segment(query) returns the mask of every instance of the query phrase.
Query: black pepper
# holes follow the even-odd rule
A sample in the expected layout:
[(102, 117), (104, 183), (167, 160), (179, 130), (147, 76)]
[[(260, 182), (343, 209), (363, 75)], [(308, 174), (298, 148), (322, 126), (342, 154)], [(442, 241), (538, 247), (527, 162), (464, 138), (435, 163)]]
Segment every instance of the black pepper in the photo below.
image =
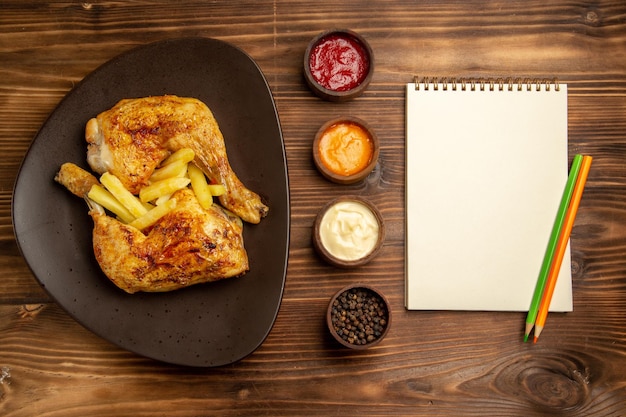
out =
[(383, 334), (387, 325), (388, 312), (385, 304), (381, 297), (367, 288), (352, 288), (343, 292), (333, 301), (331, 311), (331, 324), (338, 336), (349, 344), (358, 345), (363, 345), (374, 342)]

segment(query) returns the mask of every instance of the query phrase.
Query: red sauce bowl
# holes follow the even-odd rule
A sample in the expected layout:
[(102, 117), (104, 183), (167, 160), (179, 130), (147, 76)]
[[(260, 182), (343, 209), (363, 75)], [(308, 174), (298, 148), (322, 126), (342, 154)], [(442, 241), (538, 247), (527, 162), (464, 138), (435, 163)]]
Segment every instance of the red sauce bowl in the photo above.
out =
[(363, 94), (370, 82), (374, 71), (374, 58), (372, 49), (366, 40), (360, 35), (351, 30), (343, 29), (336, 29), (323, 32), (315, 37), (309, 44), (304, 55), (304, 75), (308, 86), (316, 95), (328, 101), (341, 102), (355, 98)]

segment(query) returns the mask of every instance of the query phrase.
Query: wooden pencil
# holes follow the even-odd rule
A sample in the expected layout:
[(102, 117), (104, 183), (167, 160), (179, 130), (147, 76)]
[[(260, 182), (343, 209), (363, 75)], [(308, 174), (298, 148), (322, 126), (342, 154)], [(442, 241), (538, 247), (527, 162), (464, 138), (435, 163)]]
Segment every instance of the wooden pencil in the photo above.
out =
[(579, 172), (582, 161), (582, 155), (577, 154), (573, 159), (569, 174), (561, 199), (545, 253), (544, 257), (528, 311), (526, 319), (524, 342), (527, 341), (536, 320), (539, 305), (543, 294), (549, 271), (554, 255), (558, 238), (561, 232), (563, 225), (566, 211), (572, 196), (574, 185)]
[(539, 308), (534, 328), (534, 338), (533, 342), (536, 343), (539, 336), (544, 328), (548, 313), (549, 308), (568, 243), (586, 182), (592, 161), (592, 156), (584, 156), (579, 174), (575, 184), (571, 200), (564, 221), (564, 227), (560, 235), (556, 249), (555, 256), (551, 265), (549, 274)]

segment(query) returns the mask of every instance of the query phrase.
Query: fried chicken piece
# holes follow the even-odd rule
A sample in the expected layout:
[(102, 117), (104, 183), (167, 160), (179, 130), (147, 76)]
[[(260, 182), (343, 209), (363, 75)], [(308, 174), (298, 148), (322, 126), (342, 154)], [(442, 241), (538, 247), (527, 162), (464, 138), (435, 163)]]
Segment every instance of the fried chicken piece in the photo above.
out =
[[(108, 216), (101, 207), (91, 201), (89, 213), (94, 222), (93, 235), (93, 248), (96, 259), (105, 275), (118, 287), (129, 293), (170, 291), (196, 284), (239, 276), (249, 271), (249, 263), (243, 240), (243, 225), (241, 219), (216, 204), (207, 209), (201, 207), (194, 193), (189, 189), (181, 189), (170, 197), (177, 200), (176, 207), (144, 232)], [(72, 164), (64, 164), (55, 179), (75, 194), (84, 197), (89, 190), (84, 185), (97, 180), (88, 172)]]
[(98, 179), (90, 173), (72, 163), (64, 163), (55, 177), (55, 181), (63, 185), (71, 192), (78, 197), (85, 198), (91, 189), (92, 186), (99, 184)]
[(197, 99), (166, 95), (122, 100), (109, 110), (103, 112), (87, 122), (85, 134), (88, 145), (88, 163), (94, 171), (100, 174), (108, 171), (119, 178), (129, 191), (136, 194), (140, 188), (148, 184), (149, 177), (162, 160), (172, 153), (182, 148), (191, 148), (195, 153), (195, 163), (212, 182), (225, 185), (226, 193), (218, 198), (221, 205), (239, 216), (246, 222), (257, 223), (267, 215), (269, 209), (261, 200), (259, 195), (245, 187), (233, 171), (228, 160), (224, 140), (216, 120), (208, 107)]
[(123, 224), (109, 216), (91, 211), (90, 214), (94, 221), (93, 242), (94, 254), (104, 273), (115, 285), (129, 293), (142, 292), (162, 292), (174, 290), (195, 284), (215, 281), (244, 274), (249, 269), (248, 258), (243, 244), (242, 225), (215, 204), (206, 210), (201, 207), (192, 191), (187, 188), (176, 192), (172, 197), (177, 200), (176, 208), (157, 222), (145, 235), (137, 229)]

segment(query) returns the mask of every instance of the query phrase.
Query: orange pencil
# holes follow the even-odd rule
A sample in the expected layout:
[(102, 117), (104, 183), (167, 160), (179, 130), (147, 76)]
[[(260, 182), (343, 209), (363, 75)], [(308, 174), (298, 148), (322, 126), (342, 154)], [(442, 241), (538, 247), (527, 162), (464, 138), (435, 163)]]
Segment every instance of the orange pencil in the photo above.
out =
[(586, 182), (592, 160), (592, 156), (584, 156), (579, 174), (575, 184), (570, 204), (568, 208), (564, 222), (564, 227), (558, 241), (555, 256), (551, 265), (547, 281), (541, 301), (535, 324), (534, 333), (534, 342), (535, 344), (544, 327), (552, 297), (555, 287), (565, 252), (570, 236)]

